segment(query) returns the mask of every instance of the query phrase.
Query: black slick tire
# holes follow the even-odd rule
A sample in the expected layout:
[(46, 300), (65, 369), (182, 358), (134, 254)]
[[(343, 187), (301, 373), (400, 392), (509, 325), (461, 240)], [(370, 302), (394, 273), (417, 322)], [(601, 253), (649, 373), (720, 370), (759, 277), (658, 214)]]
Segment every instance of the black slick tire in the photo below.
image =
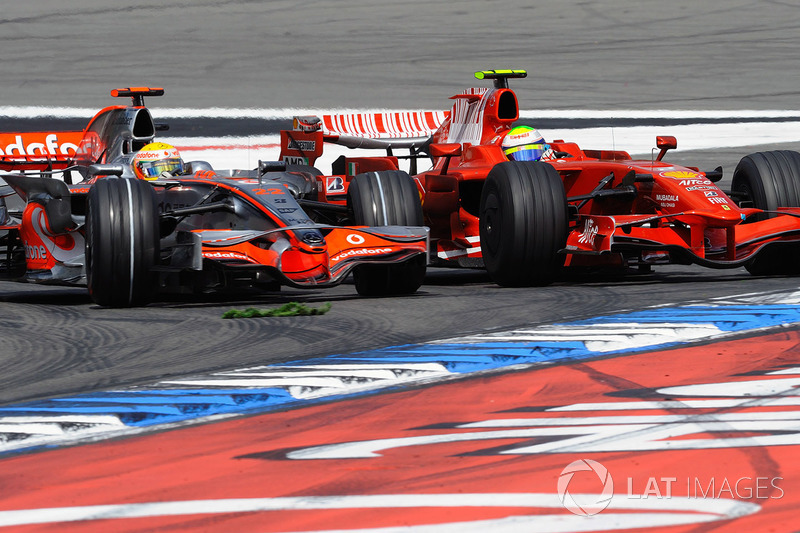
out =
[[(749, 199), (753, 207), (769, 211), (773, 211), (780, 207), (800, 207), (800, 153), (794, 151), (782, 150), (753, 153), (741, 159), (734, 172), (731, 189), (741, 197)], [(760, 253), (744, 266), (752, 275), (800, 275), (800, 246), (791, 243), (771, 245)], [(754, 220), (764, 220), (777, 215), (768, 213), (756, 216)]]
[(87, 198), (86, 229), (86, 269), (88, 286), (91, 298), (99, 305), (105, 307), (129, 307), (143, 305), (152, 300), (156, 287), (156, 276), (152, 269), (159, 257), (159, 222), (155, 194), (151, 185), (144, 181), (136, 179), (104, 178), (92, 185)]
[[(398, 225), (403, 226), (423, 226), (422, 208), (418, 191), (413, 179), (404, 171), (381, 171), (355, 175), (349, 186), (347, 203), (355, 225), (376, 226)], [(357, 292), (363, 296), (382, 296), (410, 294), (416, 292), (423, 283), (426, 271), (427, 259), (424, 255), (418, 255), (402, 263), (389, 265), (358, 265), (352, 273)]]
[(551, 283), (563, 266), (565, 258), (559, 251), (565, 247), (568, 230), (568, 212), (564, 186), (557, 171), (550, 164), (539, 162), (520, 162), (510, 161), (498, 164), (489, 172), (482, 191), (479, 211), (480, 217), (480, 240), (484, 264), (490, 276), (498, 285), (511, 287), (540, 286)]

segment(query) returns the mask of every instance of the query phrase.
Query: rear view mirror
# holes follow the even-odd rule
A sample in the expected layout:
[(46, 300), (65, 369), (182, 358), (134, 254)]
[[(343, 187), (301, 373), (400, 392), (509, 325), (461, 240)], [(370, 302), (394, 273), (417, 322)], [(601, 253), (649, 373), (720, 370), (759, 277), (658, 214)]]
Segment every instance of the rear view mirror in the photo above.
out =
[(123, 165), (119, 164), (93, 164), (88, 167), (88, 171), (87, 173), (89, 178), (97, 176), (122, 176), (124, 169)]
[(449, 157), (460, 156), (462, 152), (462, 145), (459, 143), (445, 143), (441, 144), (431, 144), (429, 148), (430, 154), (433, 157)]
[(677, 148), (677, 139), (673, 136), (656, 136), (656, 145), (661, 151), (656, 159), (660, 162), (668, 150), (675, 149)]
[(430, 155), (435, 158), (439, 158), (443, 157), (446, 158), (441, 172), (442, 175), (446, 174), (448, 169), (451, 157), (459, 157), (462, 153), (462, 145), (459, 143), (443, 143), (441, 144), (431, 144), (429, 148)]
[(283, 161), (259, 161), (258, 171), (260, 176), (270, 172), (286, 172), (286, 163)]

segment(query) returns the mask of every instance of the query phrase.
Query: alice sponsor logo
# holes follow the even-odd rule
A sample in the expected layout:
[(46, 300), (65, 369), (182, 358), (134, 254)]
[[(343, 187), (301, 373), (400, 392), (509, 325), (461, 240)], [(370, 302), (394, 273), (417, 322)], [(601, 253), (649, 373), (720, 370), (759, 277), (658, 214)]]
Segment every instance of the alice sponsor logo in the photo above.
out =
[(579, 243), (584, 244), (593, 242), (594, 238), (598, 234), (599, 228), (592, 219), (588, 219), (585, 227), (578, 240)]
[(46, 136), (44, 142), (25, 142), (22, 135), (16, 135), (14, 142), (4, 145), (0, 145), (0, 156), (39, 156), (68, 155), (76, 153), (78, 148), (75, 144), (66, 142), (63, 143), (59, 142), (58, 135), (54, 133)]

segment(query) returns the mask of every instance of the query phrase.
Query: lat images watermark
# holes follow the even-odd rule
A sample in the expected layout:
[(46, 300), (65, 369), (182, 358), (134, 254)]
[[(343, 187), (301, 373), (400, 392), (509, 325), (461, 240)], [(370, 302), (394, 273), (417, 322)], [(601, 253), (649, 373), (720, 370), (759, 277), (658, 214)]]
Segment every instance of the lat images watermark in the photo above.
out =
[[(581, 459), (573, 462), (566, 466), (559, 476), (557, 490), (561, 503), (570, 511), (575, 514), (585, 516), (595, 515), (605, 509), (610, 503), (613, 496), (614, 486), (612, 476), (601, 463), (588, 459)], [(594, 474), (602, 485), (600, 493), (596, 498), (592, 495), (582, 494), (570, 494), (569, 487), (575, 474), (581, 472), (589, 472)]]
[[(782, 498), (785, 493), (781, 485), (783, 477), (745, 476), (736, 478), (722, 477), (689, 477), (685, 478), (648, 476), (644, 478), (627, 477), (625, 498), (634, 500), (651, 499), (669, 499), (675, 497), (694, 499), (718, 499), (761, 500)], [(611, 474), (607, 468), (599, 462), (588, 459), (579, 459), (566, 466), (559, 476), (557, 486), (557, 492), (561, 502), (567, 510), (577, 515), (590, 516), (600, 513), (609, 506), (614, 495), (614, 482)], [(592, 492), (570, 491), (570, 484), (579, 479), (583, 488), (589, 482), (593, 488)]]

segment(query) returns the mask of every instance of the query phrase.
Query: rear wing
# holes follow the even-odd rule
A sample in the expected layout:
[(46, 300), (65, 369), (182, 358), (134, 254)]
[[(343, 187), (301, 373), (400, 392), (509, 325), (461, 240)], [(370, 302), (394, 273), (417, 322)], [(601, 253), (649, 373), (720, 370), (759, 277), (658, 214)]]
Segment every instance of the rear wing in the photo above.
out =
[(0, 171), (37, 171), (48, 172), (62, 170), (74, 165), (88, 165), (110, 161), (121, 155), (136, 151), (153, 139), (157, 128), (148, 110), (144, 105), (144, 97), (159, 96), (165, 92), (162, 88), (132, 87), (112, 90), (111, 97), (131, 97), (131, 106), (120, 105), (107, 107), (98, 112), (89, 122), (83, 131), (31, 132), (0, 132)]
[(11, 171), (36, 170), (56, 170), (66, 168), (70, 164), (80, 145), (84, 135), (84, 131), (66, 131), (62, 132), (28, 132), (0, 133), (0, 170)]
[(323, 152), (323, 144), (327, 142), (350, 148), (384, 149), (389, 151), (393, 148), (404, 148), (415, 149), (423, 146), (445, 121), (450, 113), (443, 111), (397, 112), (338, 114), (316, 116), (294, 117), (293, 130), (281, 130), (281, 159), (289, 164), (312, 165)]

